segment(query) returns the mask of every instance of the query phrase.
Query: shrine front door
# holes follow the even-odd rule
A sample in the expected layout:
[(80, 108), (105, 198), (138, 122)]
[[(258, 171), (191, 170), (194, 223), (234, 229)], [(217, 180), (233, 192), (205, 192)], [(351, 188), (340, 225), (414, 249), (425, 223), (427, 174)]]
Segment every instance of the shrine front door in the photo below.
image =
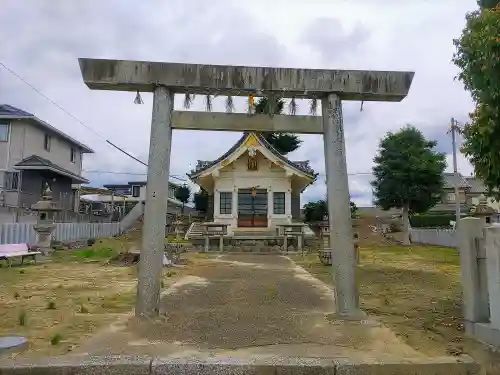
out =
[(255, 227), (266, 228), (268, 225), (267, 217), (268, 211), (268, 194), (266, 189), (238, 189), (238, 227)]

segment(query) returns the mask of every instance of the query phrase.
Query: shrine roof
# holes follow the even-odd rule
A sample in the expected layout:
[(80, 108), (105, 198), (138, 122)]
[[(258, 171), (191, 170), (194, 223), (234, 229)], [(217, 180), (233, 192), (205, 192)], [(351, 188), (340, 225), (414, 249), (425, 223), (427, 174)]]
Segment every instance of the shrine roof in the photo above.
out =
[(309, 177), (314, 179), (318, 176), (311, 167), (309, 161), (292, 161), (284, 156), (265, 139), (265, 137), (260, 134), (245, 132), (239, 140), (225, 153), (215, 160), (198, 160), (195, 169), (187, 174), (190, 178), (195, 178), (205, 171), (228, 158), (240, 148), (245, 142), (248, 137), (253, 134), (264, 148), (268, 150), (278, 159), (288, 166), (299, 171)]

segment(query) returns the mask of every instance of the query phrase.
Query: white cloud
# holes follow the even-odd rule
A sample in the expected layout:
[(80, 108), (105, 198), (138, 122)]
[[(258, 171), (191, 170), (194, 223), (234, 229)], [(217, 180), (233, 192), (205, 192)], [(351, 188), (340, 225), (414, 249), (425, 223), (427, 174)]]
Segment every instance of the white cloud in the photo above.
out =
[[(472, 106), (469, 96), (453, 78), (458, 72), (450, 62), (454, 50), (452, 39), (458, 37), (464, 24), (464, 15), (476, 5), (472, 0), (442, 0), (438, 2), (378, 0), (375, 5), (372, 1), (310, 1), (287, 0), (240, 2), (235, 0), (191, 1), (174, 0), (167, 2), (156, 0), (146, 2), (54, 0), (25, 1), (3, 0), (0, 21), (1, 60), (103, 136), (145, 161), (147, 161), (152, 96), (144, 93), (145, 106), (133, 105), (134, 93), (90, 91), (82, 82), (77, 61), (77, 57), (93, 57), (184, 62), (351, 69), (414, 70), (416, 74), (408, 98), (400, 103), (365, 103), (363, 112), (359, 111), (359, 103), (344, 103), (348, 169), (350, 173), (369, 172), (379, 139), (388, 131), (394, 131), (407, 123), (414, 123), (428, 136), (438, 140), (440, 149), (450, 154), (449, 137), (446, 133), (450, 117), (465, 121)], [(145, 168), (109, 146), (98, 136), (75, 121), (0, 67), (0, 101), (28, 110), (95, 149), (97, 154), (86, 158), (84, 166), (86, 170), (144, 173)], [(240, 137), (237, 133), (175, 131), (170, 173), (183, 176), (198, 159), (215, 159)], [(324, 173), (323, 143), (320, 136), (303, 136), (303, 146), (290, 157), (298, 159), (309, 159), (320, 174)], [(371, 203), (369, 175), (350, 176), (351, 193), (359, 205)], [(140, 179), (138, 175), (98, 174), (88, 174), (94, 184)], [(305, 192), (304, 200), (324, 197), (324, 176)], [(459, 169), (468, 175), (472, 168), (460, 154)]]

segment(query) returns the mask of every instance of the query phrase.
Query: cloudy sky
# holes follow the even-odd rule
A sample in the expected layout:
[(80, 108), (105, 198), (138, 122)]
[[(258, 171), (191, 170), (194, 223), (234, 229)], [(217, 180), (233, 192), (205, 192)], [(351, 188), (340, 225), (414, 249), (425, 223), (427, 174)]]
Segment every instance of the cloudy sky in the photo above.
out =
[[(438, 141), (438, 149), (449, 154), (449, 170), (451, 166), (451, 137), (446, 134), (451, 116), (465, 122), (472, 107), (469, 96), (454, 78), (457, 72), (451, 61), (454, 50), (452, 40), (459, 36), (464, 24), (464, 14), (476, 7), (476, 0), (373, 0), (343, 1), (255, 0), (246, 2), (234, 0), (155, 0), (143, 1), (121, 0), (0, 0), (0, 61), (88, 126), (84, 126), (34, 91), (0, 65), (0, 101), (26, 110), (92, 147), (97, 154), (85, 157), (84, 169), (93, 186), (145, 179), (145, 168), (105, 143), (103, 138), (110, 140), (142, 160), (147, 161), (152, 98), (150, 94), (143, 94), (145, 105), (133, 105), (133, 93), (91, 91), (82, 82), (77, 57), (164, 61), (213, 64), (345, 69), (408, 70), (416, 72), (409, 96), (401, 103), (365, 103), (361, 113), (359, 102), (346, 102), (344, 106), (348, 169), (351, 195), (359, 205), (371, 205), (370, 172), (380, 136), (410, 123), (421, 129), (427, 137)], [(174, 131), (171, 165), (171, 174), (182, 178), (198, 159), (216, 159), (241, 136), (236, 133)], [(304, 193), (304, 201), (322, 198), (325, 194), (323, 144), (320, 136), (302, 136), (303, 146), (289, 157), (298, 160), (309, 159), (322, 178)], [(473, 169), (460, 154), (458, 162), (460, 172), (469, 175)], [(176, 108), (182, 108), (182, 98), (176, 98)], [(214, 109), (224, 110), (221, 102)], [(305, 102), (300, 112), (308, 111)], [(194, 108), (203, 107), (199, 101)]]

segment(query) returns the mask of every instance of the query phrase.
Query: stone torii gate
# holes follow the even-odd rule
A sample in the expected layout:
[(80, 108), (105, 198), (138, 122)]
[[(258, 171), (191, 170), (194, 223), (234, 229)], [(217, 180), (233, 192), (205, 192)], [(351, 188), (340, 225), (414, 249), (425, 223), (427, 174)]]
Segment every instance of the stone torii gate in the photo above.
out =
[[(326, 166), (327, 194), (335, 289), (335, 302), (339, 317), (357, 319), (364, 316), (359, 306), (359, 298), (356, 277), (356, 258), (353, 243), (342, 111), (342, 100), (399, 102), (407, 96), (414, 76), (413, 72), (305, 69), (210, 65), (80, 58), (79, 62), (83, 80), (90, 89), (147, 92), (154, 92), (147, 180), (147, 193), (144, 218), (142, 246), (139, 269), (138, 294), (136, 316), (153, 316), (159, 313), (160, 287), (165, 230), (167, 192), (171, 149), (172, 129), (243, 131), (260, 131), (323, 134)], [(277, 116), (218, 113), (173, 111), (174, 94), (189, 94), (239, 96), (276, 96), (289, 98), (321, 100), (322, 116)]]

